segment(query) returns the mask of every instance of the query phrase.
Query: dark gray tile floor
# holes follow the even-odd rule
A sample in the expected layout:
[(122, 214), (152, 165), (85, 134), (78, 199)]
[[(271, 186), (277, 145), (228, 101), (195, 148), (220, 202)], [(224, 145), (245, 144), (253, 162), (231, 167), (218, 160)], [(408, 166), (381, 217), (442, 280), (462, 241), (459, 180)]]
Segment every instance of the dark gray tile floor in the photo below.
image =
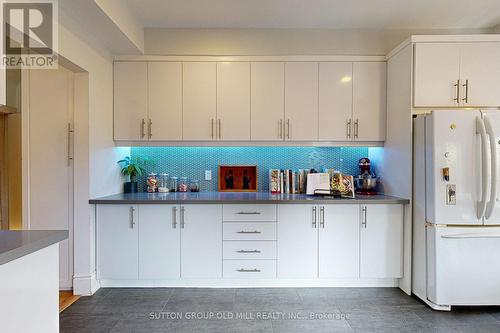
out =
[(204, 332), (273, 332), (277, 333), (310, 332), (441, 332), (500, 332), (500, 307), (464, 307), (454, 308), (452, 312), (440, 312), (434, 311), (414, 297), (410, 297), (397, 288), (289, 288), (257, 289), (203, 289), (187, 288), (121, 289), (101, 289), (94, 296), (81, 298), (60, 315), (60, 324), (61, 332)]

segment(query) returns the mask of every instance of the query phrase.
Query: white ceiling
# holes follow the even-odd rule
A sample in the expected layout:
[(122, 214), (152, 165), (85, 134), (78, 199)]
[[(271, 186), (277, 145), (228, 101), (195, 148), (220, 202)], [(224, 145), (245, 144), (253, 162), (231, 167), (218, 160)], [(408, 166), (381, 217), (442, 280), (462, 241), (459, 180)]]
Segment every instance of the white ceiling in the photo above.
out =
[(489, 28), (500, 23), (500, 0), (125, 0), (141, 22), (147, 28), (311, 28), (356, 29), (446, 29)]

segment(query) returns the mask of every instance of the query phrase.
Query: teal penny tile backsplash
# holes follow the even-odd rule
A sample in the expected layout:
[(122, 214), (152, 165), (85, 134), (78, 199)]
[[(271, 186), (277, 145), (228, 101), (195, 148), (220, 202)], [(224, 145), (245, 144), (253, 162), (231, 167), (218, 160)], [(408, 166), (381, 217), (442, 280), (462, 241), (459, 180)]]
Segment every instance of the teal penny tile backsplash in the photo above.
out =
[[(355, 175), (359, 172), (357, 164), (360, 157), (368, 157), (368, 148), (364, 147), (131, 147), (131, 157), (149, 158), (153, 163), (148, 167), (146, 172), (167, 173), (171, 176), (184, 177), (199, 180), (202, 191), (217, 191), (218, 171), (218, 165), (258, 165), (258, 191), (267, 191), (269, 182), (268, 173), (269, 169), (311, 169), (322, 170), (326, 168), (337, 170), (347, 174)], [(205, 170), (212, 170), (212, 181), (204, 181)], [(140, 190), (145, 191), (145, 177), (141, 177), (140, 182)]]

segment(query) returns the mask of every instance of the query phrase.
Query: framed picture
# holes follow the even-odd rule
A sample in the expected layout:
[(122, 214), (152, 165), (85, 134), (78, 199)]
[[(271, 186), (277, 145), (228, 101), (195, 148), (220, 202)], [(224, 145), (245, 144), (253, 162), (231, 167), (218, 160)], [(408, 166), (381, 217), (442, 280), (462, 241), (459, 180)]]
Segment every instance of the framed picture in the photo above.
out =
[(218, 171), (218, 192), (257, 192), (258, 181), (258, 177), (257, 166), (253, 165), (253, 166), (246, 165), (240, 166), (226, 166), (220, 165)]

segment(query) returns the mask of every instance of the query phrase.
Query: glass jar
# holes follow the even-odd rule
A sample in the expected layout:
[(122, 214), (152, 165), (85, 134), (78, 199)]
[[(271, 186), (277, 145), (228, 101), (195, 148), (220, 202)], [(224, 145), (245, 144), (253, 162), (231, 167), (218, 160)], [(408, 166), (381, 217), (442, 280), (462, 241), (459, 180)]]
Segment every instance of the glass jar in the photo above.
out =
[(190, 186), (190, 191), (193, 192), (199, 192), (200, 190), (199, 181), (197, 180), (191, 180), (190, 184), (189, 188)]
[(163, 173), (159, 175), (158, 186), (158, 192), (162, 193), (166, 193), (169, 192), (169, 186), (170, 188), (169, 179), (169, 175), (165, 173)]
[(148, 193), (152, 193), (157, 192), (158, 188), (158, 178), (156, 173), (150, 173), (147, 178), (147, 182), (146, 180), (147, 186), (147, 191)]
[(188, 190), (188, 186), (187, 177), (180, 177), (178, 184), (178, 192), (187, 192)]
[(174, 177), (170, 177), (170, 192), (175, 192), (177, 191), (178, 183), (178, 177), (172, 176)]

